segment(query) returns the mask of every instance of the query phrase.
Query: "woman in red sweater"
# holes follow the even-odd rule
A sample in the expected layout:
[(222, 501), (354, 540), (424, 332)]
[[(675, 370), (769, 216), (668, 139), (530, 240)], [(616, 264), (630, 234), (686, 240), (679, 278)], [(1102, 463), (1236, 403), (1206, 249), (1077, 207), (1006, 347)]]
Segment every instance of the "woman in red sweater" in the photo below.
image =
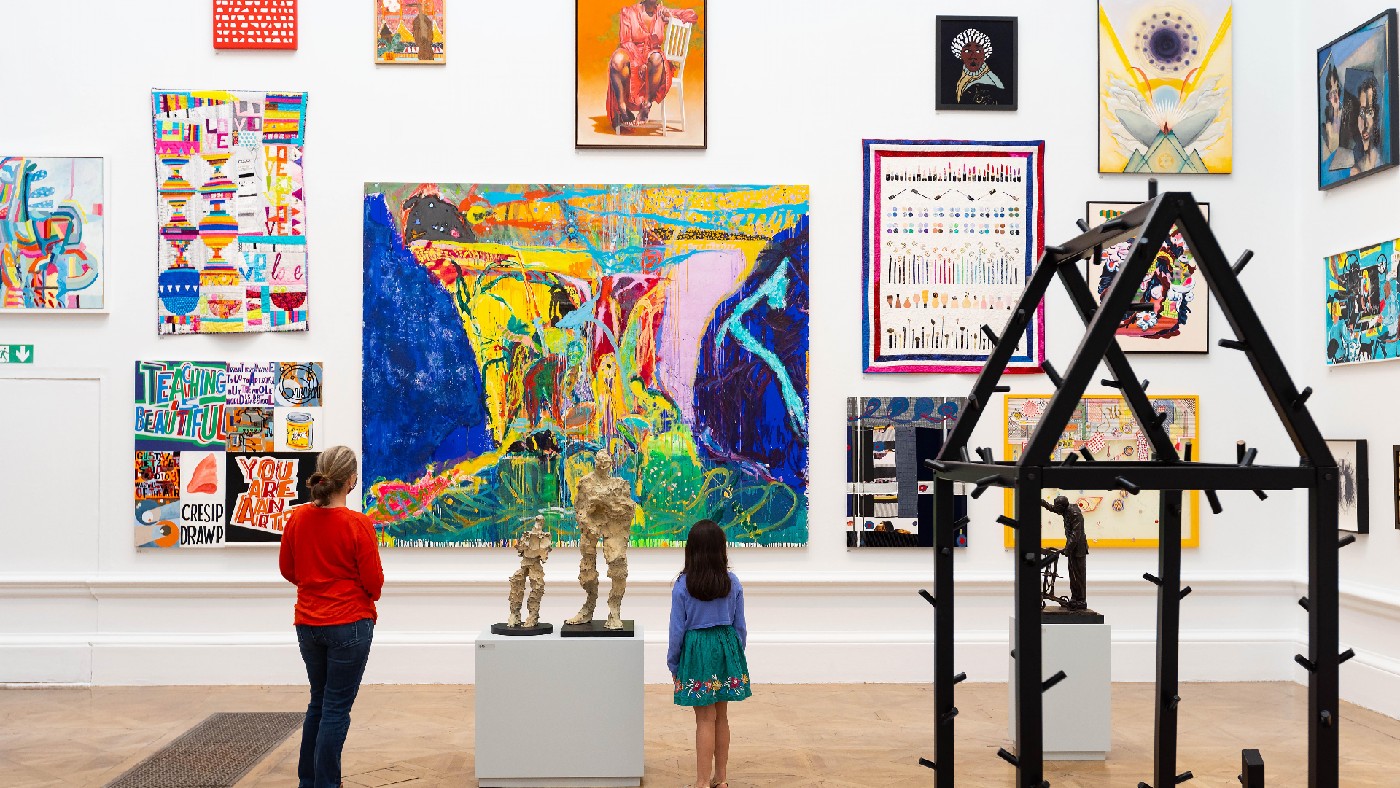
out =
[(299, 788), (338, 788), (341, 780), (341, 752), (350, 722), (350, 712), (366, 666), (377, 616), (374, 602), (379, 599), (384, 580), (374, 528), (369, 518), (346, 507), (346, 498), (357, 482), (358, 464), (354, 451), (344, 446), (335, 446), (320, 454), (316, 472), (309, 479), (312, 503), (296, 507), (281, 538), (280, 561), (281, 576), (298, 587), (294, 622), (311, 689), (305, 720), (298, 768)]

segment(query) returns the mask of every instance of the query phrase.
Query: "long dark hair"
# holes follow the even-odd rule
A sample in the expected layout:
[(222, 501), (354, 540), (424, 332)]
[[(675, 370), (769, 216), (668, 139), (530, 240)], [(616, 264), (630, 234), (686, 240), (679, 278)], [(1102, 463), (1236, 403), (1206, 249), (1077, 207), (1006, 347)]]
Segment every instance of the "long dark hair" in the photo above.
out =
[(727, 597), (731, 589), (728, 567), (726, 538), (722, 529), (713, 521), (706, 519), (697, 522), (689, 530), (685, 547), (685, 559), (683, 573), (688, 593), (697, 600), (706, 601)]

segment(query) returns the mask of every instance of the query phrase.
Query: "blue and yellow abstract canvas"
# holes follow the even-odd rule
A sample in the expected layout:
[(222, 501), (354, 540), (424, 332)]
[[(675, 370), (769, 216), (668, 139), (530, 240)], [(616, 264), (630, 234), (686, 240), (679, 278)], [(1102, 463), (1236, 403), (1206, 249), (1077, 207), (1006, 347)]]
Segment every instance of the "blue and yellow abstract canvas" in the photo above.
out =
[(809, 350), (808, 189), (804, 186), (680, 186), (413, 184), (370, 183), (365, 186), (363, 439), (367, 511), (387, 546), (488, 546), (508, 544), (524, 520), (543, 515), (558, 544), (578, 541), (571, 499), (578, 479), (591, 471), (594, 451), (609, 449), (639, 505), (631, 539), (637, 546), (679, 546), (695, 520), (713, 518), (736, 546), (804, 545), (808, 535), (808, 360)]

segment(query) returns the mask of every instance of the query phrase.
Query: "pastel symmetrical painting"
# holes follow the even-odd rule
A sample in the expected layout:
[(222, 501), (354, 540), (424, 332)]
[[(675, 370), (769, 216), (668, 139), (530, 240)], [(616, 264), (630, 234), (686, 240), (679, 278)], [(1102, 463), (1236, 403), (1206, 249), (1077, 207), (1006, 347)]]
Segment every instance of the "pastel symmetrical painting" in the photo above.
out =
[(307, 96), (303, 93), (156, 90), (152, 95), (159, 233), (159, 330), (161, 334), (230, 333), (306, 330), (307, 326), (307, 257), (303, 165)]
[(305, 488), (324, 443), (322, 363), (316, 362), (247, 362), (139, 361), (135, 364), (134, 411), (134, 539), (137, 547), (220, 547), (227, 543), (279, 541), (294, 504), (306, 501)]
[(375, 62), (380, 64), (423, 65), (446, 64), (445, 37), (445, 0), (373, 0), (375, 11)]
[(105, 231), (104, 160), (96, 157), (50, 157), (0, 156), (0, 312), (74, 312), (105, 309), (104, 235)]
[(1172, 173), (1211, 174), (1231, 172), (1233, 139), (1232, 0), (1100, 0), (1098, 8), (1099, 42), (1099, 172), (1104, 173)]
[(577, 542), (572, 490), (605, 448), (638, 504), (631, 540), (638, 546), (680, 546), (693, 522), (706, 517), (719, 523), (734, 546), (803, 545), (808, 540), (808, 350), (809, 346), (808, 191), (806, 186), (506, 185), (435, 183), (365, 184), (363, 432), (365, 507), (387, 546), (507, 546), (523, 521), (542, 514), (558, 544)]

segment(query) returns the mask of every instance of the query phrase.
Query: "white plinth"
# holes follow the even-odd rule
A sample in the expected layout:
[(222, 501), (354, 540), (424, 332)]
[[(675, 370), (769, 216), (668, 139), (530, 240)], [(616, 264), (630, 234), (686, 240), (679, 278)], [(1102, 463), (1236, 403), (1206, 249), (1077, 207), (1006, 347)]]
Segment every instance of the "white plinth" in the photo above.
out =
[[(1104, 760), (1111, 748), (1111, 626), (1106, 624), (1042, 624), (1042, 669), (1047, 679), (1062, 669), (1068, 677), (1043, 694), (1044, 760)], [(1014, 742), (1017, 716), (1015, 701), (1015, 662), (1012, 658), (1008, 683), (1010, 694), (1009, 735)], [(1013, 616), (1010, 628), (1013, 644), (1015, 622)]]
[(640, 786), (644, 768), (643, 685), (643, 632), (639, 625), (634, 637), (562, 637), (558, 634), (526, 637), (479, 634), (475, 644), (475, 768), (481, 788), (610, 788), (614, 786)]

